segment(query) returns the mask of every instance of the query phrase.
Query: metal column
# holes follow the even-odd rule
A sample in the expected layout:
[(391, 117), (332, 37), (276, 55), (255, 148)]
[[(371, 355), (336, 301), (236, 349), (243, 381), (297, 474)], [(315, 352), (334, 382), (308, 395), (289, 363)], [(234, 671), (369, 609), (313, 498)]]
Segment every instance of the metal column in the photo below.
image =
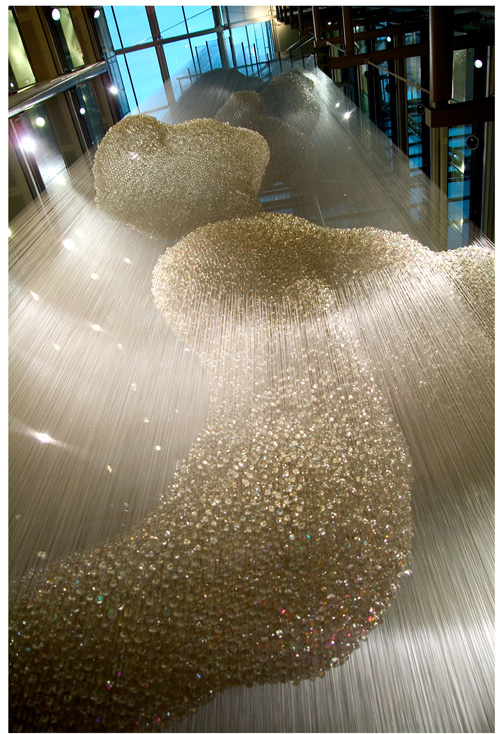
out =
[[(176, 103), (171, 80), (166, 61), (166, 60), (162, 45), (156, 45), (155, 47), (163, 83), (168, 104), (171, 108), (175, 107)], [(152, 34), (153, 40), (157, 41), (161, 40), (161, 35), (154, 6), (145, 6), (146, 11)]]

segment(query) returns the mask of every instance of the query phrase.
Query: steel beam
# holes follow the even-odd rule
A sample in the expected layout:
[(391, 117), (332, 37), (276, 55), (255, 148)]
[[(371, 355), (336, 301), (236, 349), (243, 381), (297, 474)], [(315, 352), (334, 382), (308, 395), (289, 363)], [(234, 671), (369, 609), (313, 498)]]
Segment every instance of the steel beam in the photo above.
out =
[(377, 64), (385, 61), (425, 55), (429, 53), (429, 46), (426, 44), (413, 44), (408, 46), (396, 48), (356, 55), (333, 58), (330, 59), (331, 68), (346, 68), (352, 66), (357, 66), (366, 64), (370, 62)]
[(353, 33), (352, 12), (352, 8), (349, 6), (342, 6), (342, 19), (344, 43), (345, 54), (350, 56), (354, 54), (354, 38)]
[(431, 6), (429, 10), (429, 39), (431, 107), (436, 109), (446, 106), (452, 97), (453, 46), (453, 18), (454, 10), (453, 6)]
[(321, 25), (319, 13), (319, 10), (317, 6), (312, 6), (313, 22), (313, 29), (315, 38), (315, 42), (316, 46), (324, 46), (325, 42), (322, 36), (321, 29)]
[(429, 128), (444, 127), (452, 127), (460, 125), (485, 123), (494, 121), (495, 102), (493, 98), (485, 100), (451, 104), (437, 109), (425, 109), (425, 123)]

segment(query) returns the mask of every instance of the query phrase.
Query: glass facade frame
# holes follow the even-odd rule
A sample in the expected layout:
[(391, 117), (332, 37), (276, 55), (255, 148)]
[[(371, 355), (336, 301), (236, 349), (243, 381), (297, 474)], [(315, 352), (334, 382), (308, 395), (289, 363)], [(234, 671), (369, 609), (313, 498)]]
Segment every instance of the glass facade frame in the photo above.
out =
[[(108, 61), (115, 57), (122, 77), (121, 87), (126, 93), (130, 109), (144, 112), (168, 107), (179, 98), (196, 76), (212, 69), (231, 66), (248, 75), (258, 73), (260, 68), (275, 57), (271, 22), (261, 20), (265, 8), (258, 8), (260, 19), (257, 23), (254, 8), (235, 8), (216, 6), (180, 6), (160, 5), (147, 8), (143, 6), (106, 6), (97, 23), (107, 25), (106, 32), (99, 35), (110, 39), (111, 46), (103, 49)], [(237, 26), (233, 27), (229, 19), (237, 17)], [(144, 44), (150, 53), (145, 54)]]
[(28, 87), (36, 82), (35, 76), (13, 13), (9, 8), (8, 23), (9, 63), (9, 93), (14, 93), (18, 90)]

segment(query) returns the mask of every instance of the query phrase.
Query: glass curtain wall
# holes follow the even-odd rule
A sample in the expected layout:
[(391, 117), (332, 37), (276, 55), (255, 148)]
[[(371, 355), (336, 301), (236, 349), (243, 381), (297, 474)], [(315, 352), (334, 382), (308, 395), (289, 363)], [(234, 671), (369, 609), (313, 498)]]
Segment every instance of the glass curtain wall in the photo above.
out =
[(9, 93), (14, 93), (19, 90), (34, 84), (36, 80), (17, 25), (13, 12), (9, 8), (8, 15), (9, 71)]
[[(232, 67), (248, 75), (258, 74), (267, 62), (275, 58), (271, 24), (268, 7), (175, 6), (165, 5), (152, 6), (147, 13), (145, 6), (105, 6), (97, 21), (101, 38), (108, 37), (110, 42), (103, 47), (108, 61), (115, 57), (122, 79), (116, 83), (127, 95), (129, 107), (148, 114), (167, 109), (173, 98), (176, 102), (198, 75), (217, 68)], [(153, 29), (156, 23), (160, 33), (154, 36)], [(220, 17), (222, 25), (215, 21)]]
[[(345, 94), (397, 145), (408, 154), (410, 173), (414, 181), (409, 204), (417, 212), (421, 204), (420, 180), (421, 170), (430, 175), (429, 163), (430, 130), (424, 125), (423, 114), (428, 103), (428, 68), (423, 69), (424, 57), (416, 56), (397, 61), (381, 62), (378, 66), (368, 65), (336, 71), (334, 81), (344, 88)], [(482, 186), (472, 186), (471, 181), (482, 181), (488, 164), (484, 157), (484, 141), (488, 132), (485, 124), (452, 127), (448, 128), (448, 249), (460, 246), (471, 222), (482, 228), (481, 216), (484, 205), (481, 196)], [(480, 47), (455, 50), (453, 62), (453, 92), (452, 103), (461, 103), (484, 98), (488, 95), (488, 68), (493, 64), (491, 50), (484, 44)], [(427, 42), (420, 32), (406, 33), (398, 39), (392, 36), (390, 28), (381, 22), (372, 27), (388, 34), (370, 41), (358, 43), (358, 53), (392, 48), (396, 42), (411, 45)], [(356, 27), (356, 32), (373, 29)]]

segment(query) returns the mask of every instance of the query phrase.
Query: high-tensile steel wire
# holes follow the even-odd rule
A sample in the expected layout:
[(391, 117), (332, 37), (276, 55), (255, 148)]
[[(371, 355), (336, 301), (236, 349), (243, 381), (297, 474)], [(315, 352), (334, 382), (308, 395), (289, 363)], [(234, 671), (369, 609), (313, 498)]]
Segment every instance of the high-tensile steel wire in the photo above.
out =
[[(362, 354), (367, 350), (405, 434), (413, 458), (415, 481), (412, 492), (413, 536), (410, 570), (384, 620), (345, 664), (316, 680), (226, 690), (190, 717), (171, 725), (178, 731), (493, 731), (492, 593), (493, 575), (492, 409), (491, 342), (461, 297), (449, 299), (442, 270), (416, 274), (417, 286), (381, 275), (370, 284), (370, 299), (354, 280), (341, 306), (357, 334)], [(86, 161), (73, 170), (71, 186), (46, 196), (44, 216), (34, 206), (11, 225), (10, 508), (12, 578), (18, 578), (33, 566), (40, 570), (71, 552), (94, 548), (139, 522), (166, 490), (171, 473), (201, 428), (209, 405), (207, 379), (195, 354), (176, 338), (155, 308), (150, 292), (152, 270), (167, 243), (150, 239), (105, 218), (94, 206), (92, 179)], [(378, 132), (350, 112), (324, 79), (317, 77), (315, 91), (322, 112), (312, 137), (323, 162), (314, 183), (302, 188), (296, 181), (286, 205), (316, 221), (318, 200), (326, 220), (334, 212), (338, 226), (372, 226), (406, 232), (438, 250), (445, 232), (404, 205), (414, 197), (414, 184)], [(305, 323), (285, 337), (270, 363), (269, 379), (297, 370), (294, 355), (306, 338), (313, 341), (317, 325)], [(328, 344), (317, 370), (355, 370), (356, 363), (346, 354), (336, 368)], [(420, 180), (421, 212), (427, 212), (435, 192)], [(279, 198), (267, 191), (264, 205), (280, 210)], [(233, 333), (234, 323), (227, 319), (221, 327), (221, 336)], [(258, 342), (249, 341), (248, 354), (260, 355)], [(150, 632), (151, 655), (161, 655)], [(244, 372), (241, 385), (251, 385), (252, 373)], [(259, 319), (269, 318), (264, 306)], [(203, 323), (196, 326), (203, 338)]]

